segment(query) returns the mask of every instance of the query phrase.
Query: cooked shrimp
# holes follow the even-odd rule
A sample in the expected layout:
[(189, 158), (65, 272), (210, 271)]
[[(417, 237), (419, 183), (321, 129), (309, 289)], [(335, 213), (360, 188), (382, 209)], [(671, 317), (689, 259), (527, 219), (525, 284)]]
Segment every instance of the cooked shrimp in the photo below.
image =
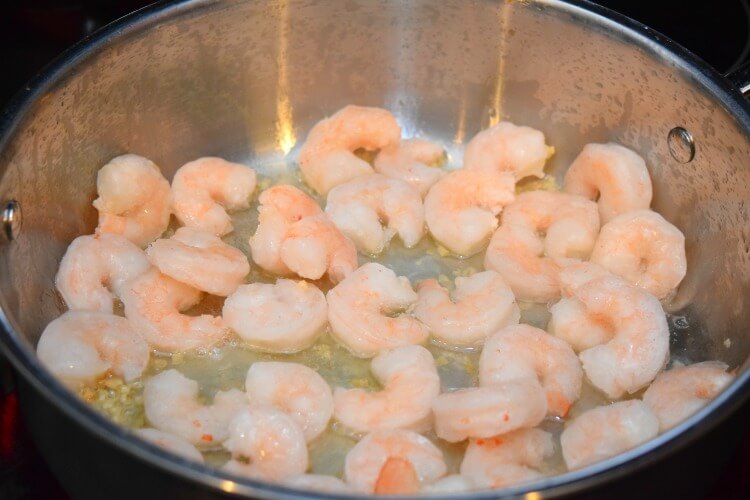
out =
[(570, 470), (577, 469), (624, 452), (657, 436), (659, 428), (659, 421), (646, 404), (638, 400), (629, 400), (595, 408), (583, 413), (567, 425), (560, 438), (563, 457)]
[(223, 443), (224, 447), (232, 453), (232, 458), (223, 468), (229, 472), (254, 478), (275, 481), (282, 481), (289, 477), (304, 473), (308, 469), (309, 458), (303, 431), (290, 416), (272, 407), (263, 405), (254, 405), (244, 409), (233, 418), (229, 426), (229, 438)]
[(554, 148), (545, 145), (545, 139), (543, 133), (529, 127), (515, 125), (509, 122), (500, 122), (491, 128), (481, 131), (467, 144), (464, 155), (464, 168), (493, 170), (499, 172), (511, 172), (517, 181), (527, 176), (544, 177), (543, 167), (546, 161), (554, 152)]
[(69, 309), (85, 309), (111, 313), (113, 309), (113, 299), (121, 295), (124, 283), (146, 271), (150, 266), (145, 254), (139, 247), (124, 237), (114, 234), (103, 233), (92, 235), (80, 236), (71, 243), (61, 261), (55, 283)]
[(667, 221), (660, 215), (650, 210), (635, 210), (617, 216), (604, 225), (591, 255), (591, 261), (600, 265), (614, 274), (622, 277), (632, 284), (643, 288), (661, 300), (673, 293), (686, 274), (687, 266), (684, 236), (681, 231)]
[(464, 389), (442, 394), (434, 400), (433, 405), (435, 432), (441, 438), (450, 442), (458, 442), (470, 437), (483, 438), (492, 437), (522, 428), (533, 427), (540, 423), (547, 413), (547, 403), (545, 393), (535, 378), (526, 378), (493, 384), (493, 386)]
[(312, 345), (322, 332), (326, 324), (327, 308), (325, 295), (316, 287), (309, 282), (280, 279), (274, 284), (256, 283), (240, 286), (237, 291), (225, 300), (223, 308), (223, 318), (226, 325), (233, 329), (240, 337), (254, 347), (269, 352), (291, 353), (300, 351)]
[(204, 462), (203, 456), (194, 445), (182, 438), (173, 434), (167, 433), (154, 428), (141, 428), (133, 431), (135, 435), (151, 443), (185, 459), (201, 463)]
[(503, 208), (515, 199), (515, 179), (511, 173), (497, 173), (493, 171), (461, 169), (450, 173), (431, 187), (424, 200), (425, 219), (430, 232), (436, 240), (451, 251), (461, 256), (470, 256), (483, 250), (498, 223), (497, 216)]
[(177, 352), (208, 347), (222, 340), (228, 334), (221, 318), (208, 315), (190, 316), (179, 313), (198, 303), (201, 297), (201, 291), (161, 274), (156, 268), (152, 268), (131, 281), (125, 289), (121, 298), (125, 308), (125, 315), (145, 340), (155, 349), (168, 352)]
[(728, 365), (715, 361), (708, 361), (687, 366), (674, 368), (659, 375), (645, 392), (643, 396), (643, 400), (655, 414), (659, 420), (661, 433), (683, 421), (703, 407), (733, 380), (733, 376), (726, 372)]
[(452, 474), (442, 478), (437, 481), (422, 488), (422, 492), (437, 494), (462, 493), (476, 489), (477, 487), (468, 477), (458, 474)]
[(225, 440), (229, 434), (229, 422), (248, 404), (247, 395), (236, 389), (216, 393), (210, 406), (201, 404), (199, 400), (199, 387), (197, 382), (186, 377), (174, 369), (169, 369), (150, 378), (144, 383), (143, 399), (145, 416), (150, 425), (161, 431), (176, 435), (196, 445), (213, 446)]
[(280, 249), (280, 259), (291, 271), (304, 278), (315, 280), (320, 279), (326, 272), (331, 282), (338, 283), (357, 268), (358, 264), (356, 247), (353, 242), (340, 231), (338, 227), (323, 214), (319, 214), (304, 218), (290, 226), (283, 239)]
[(407, 248), (416, 245), (424, 234), (424, 209), (419, 192), (406, 182), (379, 174), (371, 174), (358, 177), (335, 187), (327, 194), (326, 213), (338, 228), (354, 242), (358, 250), (371, 255), (379, 254), (396, 233)]
[(66, 312), (48, 324), (40, 337), (37, 347), (37, 354), (41, 362), (55, 375), (67, 383), (74, 386), (91, 382), (104, 375), (109, 371), (129, 382), (139, 377), (147, 366), (149, 359), (149, 347), (129, 322), (124, 318), (107, 313), (95, 311), (74, 310)]
[(311, 129), (299, 153), (299, 165), (305, 182), (317, 192), (325, 196), (331, 188), (348, 181), (358, 176), (373, 173), (372, 167), (354, 154), (354, 150), (361, 149), (373, 151), (393, 146), (399, 142), (401, 131), (393, 115), (384, 109), (349, 105), (343, 108), (330, 117), (319, 122)]
[(321, 474), (313, 474), (307, 473), (288, 477), (284, 483), (285, 485), (305, 492), (328, 493), (344, 493), (351, 492), (351, 488), (339, 478), (333, 476)]
[(152, 243), (146, 251), (149, 261), (165, 275), (196, 288), (217, 296), (227, 296), (234, 292), (250, 271), (250, 265), (244, 253), (234, 247), (223, 242), (220, 238), (209, 232), (188, 227), (180, 227), (170, 239), (159, 239)]
[(546, 458), (550, 457), (554, 452), (552, 435), (539, 429), (523, 429), (492, 438), (470, 439), (460, 469), (462, 476), (467, 478), (479, 488), (500, 488), (540, 478), (543, 475), (536, 470)]
[(494, 332), (505, 326), (518, 323), (520, 312), (512, 292), (501, 276), (493, 271), (485, 271), (466, 277), (460, 277), (455, 280), (455, 289), (451, 294), (434, 279), (424, 280), (416, 286), (418, 297), (413, 314), (429, 328), (432, 336), (440, 342), (455, 346), (478, 346), (484, 343), (485, 339)]
[(185, 226), (212, 233), (218, 237), (232, 232), (233, 226), (227, 210), (237, 210), (249, 207), (251, 197), (256, 186), (256, 174), (253, 169), (245, 165), (229, 162), (217, 157), (203, 157), (185, 164), (176, 171), (172, 183), (172, 193), (174, 200), (174, 212), (179, 221)]
[(92, 204), (99, 212), (99, 222), (96, 233), (111, 233), (121, 235), (142, 248), (159, 236), (167, 229), (171, 212), (172, 199), (169, 184), (155, 164), (148, 159), (132, 154), (126, 154), (112, 159), (99, 170), (97, 177), (97, 189), (98, 197)]
[(528, 301), (545, 302), (559, 298), (560, 294), (558, 276), (560, 269), (574, 259), (588, 259), (599, 232), (599, 218), (596, 204), (581, 197), (555, 192), (531, 191), (520, 194), (514, 202), (505, 208), (500, 227), (491, 238), (485, 257), (485, 268), (499, 272), (510, 286), (517, 298)]
[(296, 187), (289, 185), (279, 185), (264, 190), (259, 197), (258, 218), (259, 222), (255, 234), (249, 240), (253, 261), (267, 271), (281, 275), (288, 275), (292, 272), (283, 261), (281, 257), (281, 245), (291, 225), (307, 217), (324, 213), (317, 202)]
[(407, 182), (413, 187), (424, 197), (431, 186), (444, 176), (445, 172), (435, 166), (445, 158), (445, 151), (441, 145), (422, 139), (413, 138), (381, 150), (374, 160), (373, 165), (376, 172)]
[(509, 326), (492, 335), (485, 344), (479, 361), (479, 381), (481, 386), (491, 386), (499, 382), (504, 382), (527, 377), (537, 377), (546, 393), (548, 413), (555, 416), (565, 416), (573, 403), (580, 397), (583, 375), (581, 364), (573, 350), (566, 342), (555, 337), (542, 330), (523, 324)]
[[(614, 400), (627, 393), (632, 393), (649, 384), (664, 367), (669, 356), (669, 332), (665, 314), (660, 303), (654, 296), (614, 276), (605, 276), (581, 283), (572, 292), (572, 296), (561, 301), (576, 304), (566, 308), (552, 307), (552, 333), (556, 335), (581, 325), (575, 313), (583, 313), (583, 324), (596, 324), (594, 336), (599, 337), (609, 332), (610, 341), (590, 347), (579, 354), (585, 374), (592, 384)], [(562, 310), (564, 317), (558, 316)]]
[(324, 432), (333, 412), (334, 406), (331, 389), (327, 382), (314, 370), (298, 363), (278, 362), (254, 362), (247, 373), (245, 384), (246, 392), (251, 402), (272, 406), (288, 414), (301, 428), (308, 443)]
[(398, 347), (423, 343), (428, 337), (428, 329), (408, 312), (417, 300), (417, 295), (413, 290), (407, 278), (398, 276), (391, 270), (377, 263), (367, 263), (352, 273), (327, 293), (328, 317), (331, 335), (357, 357), (372, 357), (381, 352)]
[(598, 202), (602, 225), (606, 223), (616, 216), (630, 211), (649, 208), (652, 198), (652, 183), (644, 160), (632, 150), (617, 144), (588, 144), (570, 166), (564, 178), (564, 192), (579, 195)]
[(428, 439), (414, 432), (405, 430), (381, 430), (367, 435), (349, 451), (345, 460), (344, 473), (345, 481), (356, 490), (363, 493), (390, 494), (400, 494), (405, 495), (417, 493), (421, 486), (431, 483), (445, 475), (447, 468), (441, 451)]
[(337, 420), (354, 431), (361, 432), (402, 428), (421, 432), (431, 428), (431, 404), (440, 392), (440, 380), (432, 354), (422, 346), (404, 346), (380, 354), (372, 360), (371, 369), (376, 378), (385, 387), (380, 392), (368, 392), (362, 389), (349, 389), (337, 388), (334, 393), (334, 415)]

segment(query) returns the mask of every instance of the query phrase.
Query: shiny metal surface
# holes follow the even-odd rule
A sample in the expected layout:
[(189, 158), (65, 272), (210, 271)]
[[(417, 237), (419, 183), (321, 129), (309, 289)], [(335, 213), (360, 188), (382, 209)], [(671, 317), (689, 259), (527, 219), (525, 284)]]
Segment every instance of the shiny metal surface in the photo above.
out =
[[(558, 150), (550, 169), (560, 177), (585, 142), (618, 141), (644, 155), (654, 180), (654, 207), (686, 234), (689, 274), (671, 303), (674, 356), (683, 360), (721, 359), (740, 371), (736, 382), (706, 408), (681, 425), (639, 448), (582, 470), (508, 490), (511, 495), (535, 490), (551, 495), (577, 491), (644, 466), (681, 447), (717, 423), (747, 397), (750, 357), (750, 109), (740, 94), (710, 68), (650, 29), (585, 2), (460, 0), (399, 2), (383, 0), (269, 0), (253, 2), (182, 1), (145, 10), (107, 28), (70, 52), (29, 87), (4, 114), (0, 138), (0, 199), (17, 199), (24, 207), (24, 229), (12, 243), (0, 246), (0, 299), (4, 349), (33, 387), (76, 422), (114, 448), (178, 476), (230, 494), (293, 495), (292, 490), (229, 476), (217, 470), (179, 461), (162, 451), (134, 440), (63, 389), (37, 362), (33, 348), (44, 326), (63, 310), (52, 281), (61, 257), (70, 240), (95, 228), (95, 173), (112, 156), (131, 151), (153, 159), (169, 177), (183, 162), (205, 154), (252, 162), (285, 155), (290, 162), (313, 122), (349, 103), (387, 107), (397, 115), (407, 136), (421, 133), (460, 146), (480, 130), (505, 118), (541, 129)], [(667, 137), (676, 125), (690, 130), (696, 147), (693, 161), (683, 164), (671, 157)]]

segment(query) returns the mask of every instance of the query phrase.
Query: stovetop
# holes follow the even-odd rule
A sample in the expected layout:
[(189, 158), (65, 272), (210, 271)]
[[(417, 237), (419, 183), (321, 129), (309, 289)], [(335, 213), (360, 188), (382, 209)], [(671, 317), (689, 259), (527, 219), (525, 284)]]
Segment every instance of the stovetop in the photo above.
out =
[[(23, 2), (9, 2), (9, 6), (0, 7), (0, 58), (5, 64), (6, 70), (0, 80), (0, 107), (19, 89), (47, 63), (66, 48), (103, 25), (149, 3), (142, 0), (114, 0), (105, 2), (97, 0), (28, 0)], [(596, 2), (627, 15), (663, 33), (692, 51), (723, 73), (750, 59), (750, 0), (743, 0), (689, 3), (679, 0), (663, 0), (659, 2), (633, 2), (629, 0), (601, 0)], [(0, 357), (0, 499), (31, 499), (68, 500), (67, 496), (34, 447), (19, 414), (12, 373), (6, 361)], [(750, 494), (750, 426), (725, 471), (712, 488), (707, 498), (747, 498)]]

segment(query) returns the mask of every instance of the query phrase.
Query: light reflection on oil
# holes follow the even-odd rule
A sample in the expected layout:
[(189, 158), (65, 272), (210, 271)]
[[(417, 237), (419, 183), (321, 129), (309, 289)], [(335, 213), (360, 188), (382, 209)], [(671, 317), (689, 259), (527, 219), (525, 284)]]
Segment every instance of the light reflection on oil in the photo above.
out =
[(510, 30), (511, 25), (510, 21), (513, 2), (504, 2), (499, 8), (499, 26), (500, 24), (498, 47), (498, 55), (495, 86), (491, 105), (494, 112), (489, 114), (488, 126), (492, 127), (502, 120), (502, 99), (504, 76), (505, 55), (508, 31)]
[(277, 113), (276, 130), (276, 138), (277, 146), (285, 155), (289, 153), (296, 143), (296, 137), (294, 133), (292, 107), (289, 98), (288, 71), (288, 48), (289, 26), (289, 9), (288, 0), (279, 0), (279, 34), (277, 58), (278, 77), (276, 109)]

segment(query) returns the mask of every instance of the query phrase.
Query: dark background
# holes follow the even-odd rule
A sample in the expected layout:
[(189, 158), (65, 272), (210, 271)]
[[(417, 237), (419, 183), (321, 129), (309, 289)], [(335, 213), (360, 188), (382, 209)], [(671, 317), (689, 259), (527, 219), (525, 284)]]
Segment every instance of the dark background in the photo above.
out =
[[(0, 73), (0, 108), (41, 68), (65, 49), (102, 26), (151, 2), (140, 0), (43, 0), (17, 1), (9, 0), (0, 5), (0, 62), (5, 69)], [(666, 35), (693, 52), (724, 74), (750, 59), (750, 0), (727, 0), (703, 2), (690, 2), (673, 0), (651, 1), (601, 0), (596, 2), (633, 18)], [(6, 363), (0, 359), (0, 499), (67, 499), (35, 450), (26, 434), (18, 413), (11, 373)], [(709, 493), (708, 498), (750, 498), (750, 431), (746, 433), (726, 470)], [(710, 457), (693, 457), (697, 460), (710, 460)]]

